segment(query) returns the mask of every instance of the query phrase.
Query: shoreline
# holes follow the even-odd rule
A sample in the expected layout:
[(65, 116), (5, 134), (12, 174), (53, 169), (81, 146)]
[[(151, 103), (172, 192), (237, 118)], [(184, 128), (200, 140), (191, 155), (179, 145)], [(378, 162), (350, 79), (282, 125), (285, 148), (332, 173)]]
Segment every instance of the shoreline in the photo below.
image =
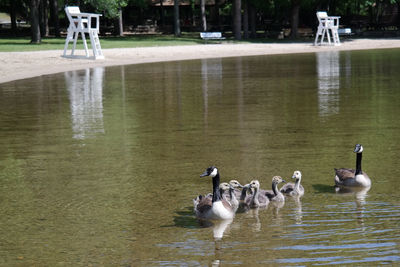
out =
[[(394, 38), (392, 39), (353, 39), (344, 40), (340, 46), (313, 46), (313, 42), (307, 43), (278, 43), (256, 44), (210, 44), (179, 46), (170, 46), (127, 48), (103, 49), (105, 59), (99, 60), (90, 59), (84, 57), (84, 50), (76, 50), (76, 57), (62, 57), (63, 50), (33, 51), (35, 52), (0, 52), (0, 84), (17, 80), (58, 73), (67, 71), (84, 69), (88, 68), (148, 63), (213, 58), (285, 54), (304, 53), (313, 53), (327, 51), (339, 51), (362, 50), (400, 48), (400, 39)], [(89, 54), (92, 55), (91, 49)]]

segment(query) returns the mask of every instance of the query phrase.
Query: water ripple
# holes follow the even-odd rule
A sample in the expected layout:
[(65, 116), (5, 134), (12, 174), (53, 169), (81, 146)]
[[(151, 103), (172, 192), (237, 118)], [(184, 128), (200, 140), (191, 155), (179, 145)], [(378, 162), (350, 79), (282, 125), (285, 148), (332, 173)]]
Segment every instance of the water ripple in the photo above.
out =
[(387, 243), (366, 243), (358, 244), (358, 243), (346, 245), (333, 245), (329, 246), (319, 245), (303, 245), (287, 246), (275, 248), (275, 250), (301, 250), (305, 251), (314, 250), (328, 250), (349, 249), (354, 249), (358, 248), (367, 249), (371, 248), (392, 247), (397, 245), (397, 244), (393, 242), (389, 242)]

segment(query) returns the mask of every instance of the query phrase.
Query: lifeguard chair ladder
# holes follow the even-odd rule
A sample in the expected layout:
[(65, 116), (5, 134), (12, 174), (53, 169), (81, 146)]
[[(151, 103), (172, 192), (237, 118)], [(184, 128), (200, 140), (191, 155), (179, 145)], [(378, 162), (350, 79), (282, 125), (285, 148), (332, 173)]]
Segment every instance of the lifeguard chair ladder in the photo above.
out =
[[(100, 43), (98, 35), (99, 31), (99, 18), (102, 14), (85, 13), (81, 13), (78, 6), (68, 6), (64, 8), (70, 23), (67, 31), (67, 35), (65, 43), (64, 51), (63, 55), (66, 56), (67, 51), (69, 42), (73, 40), (73, 46), (71, 52), (72, 57), (74, 54), (79, 33), (81, 34), (85, 51), (86, 57), (89, 57), (89, 53), (87, 45), (86, 40), (85, 34), (88, 33), (90, 38), (93, 54), (95, 59), (104, 59), (104, 56), (102, 52)], [(96, 23), (95, 27), (92, 27), (92, 19), (96, 19)]]

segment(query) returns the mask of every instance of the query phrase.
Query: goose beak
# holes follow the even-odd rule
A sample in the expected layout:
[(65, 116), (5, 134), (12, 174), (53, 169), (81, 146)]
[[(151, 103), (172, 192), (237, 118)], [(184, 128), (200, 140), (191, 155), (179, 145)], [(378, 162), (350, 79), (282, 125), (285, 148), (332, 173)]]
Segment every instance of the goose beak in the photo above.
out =
[(199, 176), (201, 177), (208, 176), (208, 172), (206, 171)]
[(295, 179), (297, 177), (294, 175), (293, 174), (292, 179)]

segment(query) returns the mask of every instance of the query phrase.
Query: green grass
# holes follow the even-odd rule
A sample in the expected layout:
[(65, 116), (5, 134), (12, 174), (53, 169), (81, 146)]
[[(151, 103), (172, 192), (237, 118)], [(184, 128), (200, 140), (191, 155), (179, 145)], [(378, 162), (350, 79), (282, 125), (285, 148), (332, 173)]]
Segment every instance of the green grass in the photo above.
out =
[[(200, 39), (199, 34), (194, 32), (189, 33), (182, 33), (182, 37), (176, 37), (173, 35), (141, 35), (121, 37), (108, 37), (100, 36), (101, 45), (103, 49), (116, 48), (154, 47), (155, 46), (167, 46), (188, 45), (205, 44), (204, 40)], [(0, 52), (13, 52), (28, 51), (51, 50), (64, 50), (65, 38), (43, 38), (41, 44), (30, 44), (30, 37), (0, 37)], [(268, 43), (287, 43), (294, 41), (290, 39), (281, 40), (262, 38), (237, 41), (235, 40), (228, 34), (226, 39), (222, 41), (207, 41), (207, 43)], [(83, 49), (82, 39), (79, 36), (78, 40), (77, 49)], [(310, 39), (302, 40), (300, 39), (295, 42), (310, 42)], [(88, 37), (87, 38), (88, 45), (90, 45), (90, 41)], [(70, 41), (69, 48), (72, 48), (72, 43)]]
[[(101, 46), (105, 49), (110, 48), (126, 48), (158, 46), (168, 46), (187, 45), (204, 44), (204, 41), (199, 38), (198, 34), (183, 34), (180, 38), (170, 35), (146, 35), (122, 37), (100, 37)], [(0, 52), (32, 51), (47, 50), (64, 50), (65, 38), (43, 38), (41, 44), (30, 44), (30, 37), (18, 38), (7, 37), (7, 38), (0, 37)], [(79, 36), (77, 47), (79, 49), (83, 49), (82, 40)], [(86, 38), (89, 45), (90, 45), (90, 39)], [(72, 48), (72, 43), (70, 41), (69, 48)]]

